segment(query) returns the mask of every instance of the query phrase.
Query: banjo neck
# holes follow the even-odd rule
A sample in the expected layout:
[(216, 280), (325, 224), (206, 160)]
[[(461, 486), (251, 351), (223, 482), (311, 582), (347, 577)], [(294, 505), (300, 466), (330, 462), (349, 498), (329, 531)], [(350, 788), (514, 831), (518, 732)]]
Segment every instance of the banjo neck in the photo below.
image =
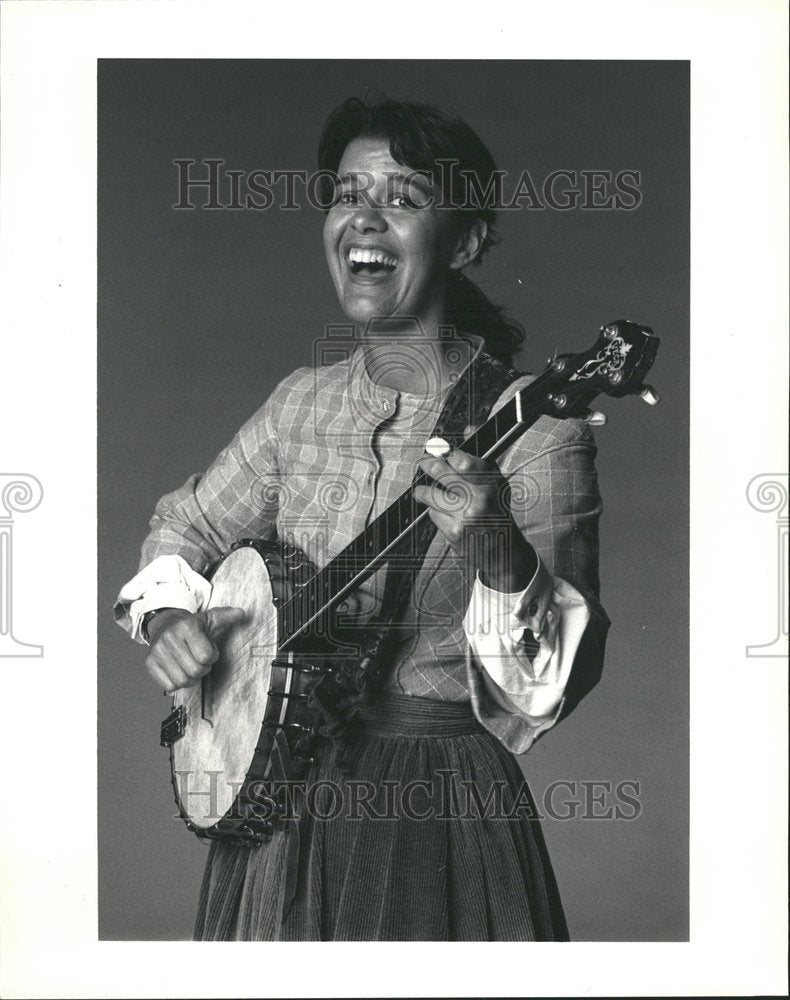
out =
[[(638, 393), (647, 403), (657, 402), (657, 395), (641, 381), (653, 363), (659, 342), (650, 328), (625, 320), (619, 320), (602, 327), (594, 346), (586, 352), (556, 355), (534, 381), (519, 391), (460, 445), (465, 452), (480, 458), (495, 458), (542, 416), (591, 418), (589, 403), (601, 393), (617, 397)], [(318, 622), (337, 604), (366, 580), (389, 559), (408, 558), (410, 534), (429, 514), (428, 508), (414, 500), (413, 487), (433, 482), (427, 474), (419, 472), (411, 486), (368, 525), (364, 531), (284, 602), (278, 611), (283, 649)]]
[[(410, 487), (368, 525), (364, 531), (301, 587), (282, 607), (282, 648), (287, 648), (290, 641), (312, 626), (333, 607), (364, 582), (385, 563), (403, 549), (409, 550), (408, 544), (411, 533), (428, 515), (428, 509), (413, 498), (416, 485), (429, 485), (433, 480), (425, 472), (419, 472)], [(460, 446), (466, 452), (481, 458), (494, 458), (542, 415), (537, 406), (530, 410), (528, 401), (523, 398), (528, 390), (521, 390)], [(528, 389), (538, 385), (536, 380)]]

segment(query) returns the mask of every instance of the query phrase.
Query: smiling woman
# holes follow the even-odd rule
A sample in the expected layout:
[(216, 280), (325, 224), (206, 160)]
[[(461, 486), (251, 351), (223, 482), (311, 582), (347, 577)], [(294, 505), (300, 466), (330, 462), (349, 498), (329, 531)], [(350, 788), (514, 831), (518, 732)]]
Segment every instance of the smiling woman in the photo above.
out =
[(485, 223), (479, 220), (462, 229), (450, 212), (438, 208), (432, 189), (423, 179), (408, 179), (391, 153), (387, 139), (360, 136), (349, 143), (339, 165), (339, 195), (336, 203), (329, 211), (324, 230), (324, 242), (330, 270), (343, 310), (350, 319), (366, 326), (382, 318), (400, 318), (411, 324), (418, 317), (424, 329), (436, 329), (446, 315), (446, 289), (448, 273), (459, 270), (477, 256), (485, 236)]
[[(325, 227), (325, 245), (330, 269), (341, 303), (345, 305), (340, 233), (347, 232), (343, 246), (355, 264), (359, 250), (376, 248), (387, 252), (390, 240), (408, 236), (411, 248), (411, 270), (384, 291), (395, 314), (373, 295), (359, 295), (360, 321), (367, 323), (384, 315), (419, 316), (418, 304), (429, 310), (423, 330), (441, 322), (484, 336), (488, 353), (508, 363), (524, 339), (520, 326), (507, 320), (475, 284), (463, 280), (463, 268), (470, 263), (479, 265), (490, 247), (496, 242), (495, 211), (486, 198), (470, 198), (470, 178), (476, 191), (488, 191), (498, 172), (490, 151), (466, 122), (429, 106), (384, 99), (368, 102), (352, 97), (330, 115), (319, 143), (319, 165), (324, 174), (324, 204), (332, 204)], [(329, 175), (339, 178), (335, 192), (330, 191)], [(387, 231), (388, 238), (375, 238), (378, 231)], [(368, 233), (367, 238), (358, 232), (359, 225)], [(352, 240), (356, 229), (360, 245)]]
[[(248, 609), (212, 605), (208, 567), (244, 537), (279, 539), (325, 568), (359, 538), (372, 540), (418, 472), (425, 474), (412, 493), (426, 529), (395, 571), (382, 566), (346, 595), (347, 620), (372, 640), (351, 669), (332, 668), (284, 696), (302, 698), (313, 721), (305, 741), (278, 743), (284, 782), (299, 776), (305, 797), (295, 816), (281, 813), (263, 847), (215, 839), (207, 863), (195, 932), (197, 939), (281, 940), (555, 940), (567, 938), (564, 914), (529, 792), (515, 759), (573, 708), (600, 676), (608, 620), (597, 599), (597, 527), (600, 510), (591, 433), (581, 420), (538, 419), (495, 461), (462, 450), (464, 414), (478, 424), (532, 381), (508, 366), (523, 336), (463, 273), (494, 242), (494, 210), (462, 203), (457, 189), (443, 185), (442, 162), (455, 161), (485, 188), (496, 164), (468, 124), (421, 104), (351, 99), (330, 115), (321, 140), (318, 165), (338, 179), (323, 231), (327, 263), (343, 310), (358, 332), (357, 348), (346, 360), (321, 369), (300, 369), (285, 379), (207, 470), (158, 503), (139, 572), (120, 592), (115, 614), (135, 639), (151, 643), (146, 665), (156, 683), (170, 692), (202, 685), (202, 718), (209, 718), (206, 678), (221, 658), (222, 636), (240, 627)], [(274, 662), (292, 675), (322, 671), (280, 659)], [(320, 486), (346, 482), (342, 495)], [(306, 773), (293, 771), (296, 759), (308, 762)]]

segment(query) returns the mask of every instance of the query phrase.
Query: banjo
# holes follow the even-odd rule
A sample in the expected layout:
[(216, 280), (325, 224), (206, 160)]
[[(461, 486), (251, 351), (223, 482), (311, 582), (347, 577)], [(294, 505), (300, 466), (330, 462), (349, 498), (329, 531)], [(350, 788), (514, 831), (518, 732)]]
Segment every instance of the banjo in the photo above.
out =
[[(358, 682), (370, 668), (370, 657), (365, 658), (364, 629), (342, 624), (342, 601), (384, 564), (406, 560), (415, 531), (428, 516), (428, 509), (413, 499), (414, 486), (432, 481), (420, 471), (411, 486), (339, 554), (319, 570), (293, 545), (247, 539), (238, 543), (212, 568), (210, 607), (233, 606), (245, 609), (245, 620), (229, 628), (218, 643), (219, 658), (200, 684), (174, 692), (172, 710), (161, 726), (160, 743), (170, 751), (171, 780), (180, 817), (196, 836), (256, 847), (265, 842), (289, 810), (285, 797), (289, 782), (307, 775), (320, 734), (314, 696), (321, 685), (331, 692), (333, 680), (345, 670), (354, 672)], [(636, 394), (652, 405), (659, 401), (656, 392), (643, 381), (655, 358), (659, 341), (650, 328), (622, 319), (604, 326), (592, 348), (582, 353), (556, 355), (538, 377), (514, 396), (459, 446), (478, 458), (496, 458), (542, 416), (583, 418), (592, 423), (603, 423), (606, 418), (587, 409), (599, 393), (615, 397)]]

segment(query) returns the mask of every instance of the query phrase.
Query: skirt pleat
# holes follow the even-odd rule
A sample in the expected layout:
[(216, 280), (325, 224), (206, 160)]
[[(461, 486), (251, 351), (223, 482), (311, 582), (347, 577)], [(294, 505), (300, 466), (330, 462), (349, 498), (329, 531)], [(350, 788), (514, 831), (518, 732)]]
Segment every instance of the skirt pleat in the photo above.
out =
[[(196, 940), (345, 940), (350, 941), (521, 940), (568, 940), (567, 927), (534, 805), (516, 759), (474, 719), (470, 704), (443, 702), (388, 693), (360, 711), (360, 726), (352, 749), (350, 770), (338, 766), (337, 754), (327, 743), (306, 780), (316, 788), (315, 807), (302, 809), (296, 843), (287, 829), (278, 829), (267, 843), (257, 849), (212, 842), (203, 880), (195, 929)], [(297, 891), (289, 908), (283, 906), (289, 850), (298, 849)], [(340, 802), (340, 815), (333, 816), (332, 805)]]

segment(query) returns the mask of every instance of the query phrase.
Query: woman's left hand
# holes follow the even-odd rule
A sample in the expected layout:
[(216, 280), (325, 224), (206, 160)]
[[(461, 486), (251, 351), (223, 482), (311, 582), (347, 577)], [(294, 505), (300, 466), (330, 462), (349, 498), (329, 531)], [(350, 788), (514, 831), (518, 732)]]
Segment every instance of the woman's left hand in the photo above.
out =
[(472, 569), (479, 572), (484, 584), (498, 591), (513, 593), (523, 590), (533, 577), (538, 565), (537, 555), (514, 521), (510, 507), (510, 486), (495, 462), (478, 458), (460, 450), (455, 450), (442, 457), (424, 457), (417, 465), (435, 481), (430, 485), (414, 487), (415, 499), (429, 507), (429, 516), (454, 550), (466, 558)]

